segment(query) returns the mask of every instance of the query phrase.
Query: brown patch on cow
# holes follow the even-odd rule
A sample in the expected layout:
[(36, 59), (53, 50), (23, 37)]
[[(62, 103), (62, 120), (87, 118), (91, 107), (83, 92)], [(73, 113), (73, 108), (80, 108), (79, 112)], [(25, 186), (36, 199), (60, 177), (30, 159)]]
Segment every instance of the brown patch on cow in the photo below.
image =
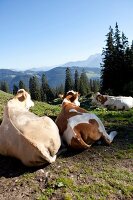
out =
[(79, 138), (79, 141), (77, 137), (75, 138), (73, 137), (71, 141), (70, 147), (74, 149), (82, 150), (83, 149), (87, 149), (89, 146), (86, 144), (81, 141), (83, 140)]
[(22, 102), (26, 99), (25, 98), (22, 94), (22, 96), (18, 97), (18, 100)]
[[(99, 130), (99, 128), (98, 130), (99, 126), (96, 120), (95, 119), (91, 119), (90, 118), (89, 123), (82, 123), (78, 124), (74, 127), (74, 131), (76, 134), (76, 138), (77, 138), (81, 139), (80, 138), (88, 145), (94, 144), (93, 143), (101, 138), (102, 134)], [(80, 139), (79, 141), (81, 142)]]
[(107, 97), (102, 95), (97, 95), (96, 98), (96, 100), (102, 104), (103, 104), (107, 101)]
[(61, 134), (62, 136), (64, 132), (67, 128), (68, 119), (72, 117), (77, 115), (81, 115), (82, 113), (73, 112), (69, 112), (69, 109), (67, 113), (67, 110), (66, 113), (63, 114), (63, 112), (59, 114), (60, 115), (56, 118), (55, 122), (59, 129), (60, 136)]
[[(55, 121), (59, 129), (60, 135), (62, 136), (67, 127), (68, 119), (74, 116), (78, 115), (82, 115), (82, 113), (87, 113), (87, 111), (83, 109), (72, 104), (64, 103), (63, 107), (62, 108), (61, 112), (57, 117)], [(74, 112), (70, 112), (71, 109), (73, 109), (76, 111)]]
[(65, 99), (69, 100), (67, 101), (74, 102), (75, 99), (79, 96), (78, 92), (73, 92), (72, 91), (68, 92), (68, 93), (64, 95), (63, 99), (67, 98)]
[(20, 89), (20, 91), (19, 89), (15, 97), (13, 98), (20, 100), (18, 101), (22, 102), (26, 99), (27, 95), (27, 93), (24, 89)]

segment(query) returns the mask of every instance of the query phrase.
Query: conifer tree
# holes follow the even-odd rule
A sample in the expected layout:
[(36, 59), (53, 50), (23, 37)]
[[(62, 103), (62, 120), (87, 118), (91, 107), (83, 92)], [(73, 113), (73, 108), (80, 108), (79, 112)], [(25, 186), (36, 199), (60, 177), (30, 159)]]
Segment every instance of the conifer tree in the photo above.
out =
[(43, 74), (42, 77), (41, 82), (42, 80), (41, 85), (41, 100), (43, 101), (47, 101), (47, 94), (48, 86), (48, 82), (45, 74)]
[(71, 74), (70, 68), (67, 67), (66, 69), (66, 73), (65, 84), (65, 94), (70, 90), (74, 89), (73, 88), (73, 82)]
[(13, 94), (16, 95), (17, 94), (18, 88), (15, 83), (13, 86)]
[(53, 100), (55, 96), (54, 97), (54, 92), (50, 87), (49, 85), (45, 74), (43, 74), (42, 77), (41, 92), (41, 100), (44, 101), (49, 102), (47, 101), (52, 101)]
[(126, 67), (125, 74), (125, 79), (124, 83), (123, 90), (124, 95), (128, 95), (133, 96), (133, 77), (132, 79), (133, 75), (133, 41), (130, 48), (128, 46), (125, 53), (125, 63)]
[(100, 91), (100, 81), (98, 80), (94, 80), (90, 79), (90, 88), (91, 92), (97, 93), (96, 92)]
[(0, 87), (1, 90), (7, 93), (9, 93), (10, 92), (8, 83), (6, 81), (2, 81)]
[(109, 89), (113, 90), (112, 85), (112, 79), (114, 72), (114, 67), (113, 69), (114, 61), (114, 33), (112, 28), (110, 25), (109, 30), (109, 31), (107, 35), (106, 34), (107, 39), (106, 40), (106, 44), (105, 48), (104, 48), (102, 53), (103, 59), (103, 61), (101, 65), (102, 69), (101, 70), (101, 91), (104, 93)]
[(41, 99), (40, 90), (40, 86), (39, 81), (37, 77), (38, 76), (34, 76), (30, 78), (29, 83), (29, 89), (31, 96), (31, 97), (33, 100), (37, 100), (40, 101)]
[(75, 91), (79, 91), (79, 76), (77, 68), (75, 71), (75, 76), (74, 89)]
[(27, 90), (25, 85), (23, 81), (21, 79), (19, 82), (19, 89), (23, 89)]
[(132, 85), (132, 80), (133, 74), (132, 67), (133, 59), (131, 51), (132, 53), (132, 44), (130, 49), (129, 47), (128, 40), (123, 31), (121, 36), (119, 30), (118, 25), (116, 22), (115, 31), (113, 34), (113, 29), (110, 28), (109, 32), (107, 35), (106, 46), (107, 47), (103, 49), (103, 53), (104, 59), (103, 57), (103, 62), (101, 65), (102, 68), (101, 73), (101, 91), (105, 93), (108, 93), (114, 95), (126, 95), (130, 94), (130, 89)]
[(57, 98), (59, 94), (63, 94), (64, 92), (64, 85), (62, 84), (58, 86), (57, 86), (55, 90), (56, 90), (56, 96)]
[(86, 74), (84, 70), (83, 70), (80, 76), (80, 82), (79, 91), (81, 95), (86, 95), (90, 92), (90, 88), (89, 81)]

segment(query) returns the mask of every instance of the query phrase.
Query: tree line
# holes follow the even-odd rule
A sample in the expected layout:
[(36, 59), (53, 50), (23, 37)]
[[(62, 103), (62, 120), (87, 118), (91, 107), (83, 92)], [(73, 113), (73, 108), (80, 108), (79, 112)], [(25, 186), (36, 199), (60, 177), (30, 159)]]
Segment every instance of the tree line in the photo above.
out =
[[(63, 94), (69, 91), (69, 90), (73, 90), (77, 91), (82, 95), (84, 96), (90, 94), (91, 92), (95, 92), (99, 91), (100, 83), (100, 81), (98, 80), (94, 80), (90, 79), (90, 81), (87, 76), (85, 71), (83, 70), (81, 74), (79, 76), (78, 70), (75, 70), (74, 77), (72, 77), (71, 70), (71, 68), (67, 67), (66, 70), (65, 83), (55, 88), (51, 88), (48, 83), (47, 77), (46, 77), (45, 73), (42, 75), (41, 80), (39, 79), (37, 75), (32, 76), (29, 80), (29, 84), (28, 88), (27, 88), (22, 80), (20, 80), (18, 85), (14, 84), (12, 93), (15, 94), (17, 93), (18, 89), (20, 89), (22, 88), (30, 92), (31, 96), (32, 99), (35, 100), (39, 101), (50, 102), (52, 101), (60, 95), (58, 94)], [(0, 81), (0, 90), (2, 90), (6, 92), (10, 92), (9, 87), (6, 81), (2, 81), (1, 83)]]
[(115, 31), (110, 25), (109, 30), (109, 31), (106, 36), (106, 45), (102, 53), (103, 58), (101, 66), (101, 92), (103, 93), (107, 93), (111, 95), (122, 95), (129, 96), (129, 95), (133, 96), (133, 40), (130, 46), (127, 38), (123, 32), (121, 33), (119, 29), (117, 22), (115, 26)]

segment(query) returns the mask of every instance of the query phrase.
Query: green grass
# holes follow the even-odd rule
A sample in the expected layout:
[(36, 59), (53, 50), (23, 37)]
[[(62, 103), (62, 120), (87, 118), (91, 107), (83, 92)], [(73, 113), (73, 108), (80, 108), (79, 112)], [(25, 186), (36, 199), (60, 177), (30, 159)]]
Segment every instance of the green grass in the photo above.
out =
[(58, 114), (60, 112), (61, 108), (59, 105), (51, 105), (47, 103), (43, 102), (39, 102), (35, 101), (35, 106), (30, 109), (30, 110), (39, 116), (43, 116), (46, 115), (52, 118), (55, 118)]
[[(99, 200), (126, 199), (133, 199), (133, 109), (126, 111), (108, 111), (105, 109), (90, 109), (89, 105), (82, 103), (81, 105), (89, 111), (95, 113), (102, 120), (108, 131), (114, 129), (118, 131), (118, 134), (110, 146), (102, 144), (103, 145), (94, 145), (89, 149), (82, 152), (73, 152), (69, 151), (63, 154), (57, 158), (56, 162), (43, 168), (45, 173), (40, 176), (43, 180), (46, 172), (49, 172), (49, 176), (46, 184), (43, 182), (38, 181), (36, 171), (33, 173), (25, 173), (19, 176), (19, 180), (15, 184), (21, 187), (22, 183), (28, 185), (35, 192), (36, 199), (41, 200), (57, 199), (72, 200)], [(60, 104), (52, 105), (45, 103), (39, 102), (35, 102), (35, 106), (30, 110), (39, 116), (47, 115), (53, 119), (58, 115), (61, 109)], [(11, 97), (12, 96), (4, 93), (0, 91), (0, 120), (2, 120), (4, 106)]]
[(13, 97), (12, 96), (11, 94), (8, 94), (0, 90), (0, 123), (1, 123), (3, 115), (4, 107), (9, 99)]

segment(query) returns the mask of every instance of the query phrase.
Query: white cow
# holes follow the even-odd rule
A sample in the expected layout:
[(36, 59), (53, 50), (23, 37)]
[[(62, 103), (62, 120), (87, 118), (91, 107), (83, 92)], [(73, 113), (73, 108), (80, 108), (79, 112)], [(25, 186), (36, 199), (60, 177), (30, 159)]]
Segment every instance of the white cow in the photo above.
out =
[(51, 163), (56, 160), (56, 155), (59, 149), (61, 144), (58, 127), (56, 125), (53, 120), (46, 116), (40, 117), (36, 115), (29, 111), (29, 108), (34, 105), (33, 101), (32, 101), (30, 96), (24, 89), (20, 89), (17, 94), (13, 99), (9, 100), (4, 110), (4, 114), (2, 123), (0, 127), (0, 154), (8, 156), (12, 156), (17, 158), (21, 160), (24, 165), (31, 166), (38, 166), (43, 164), (47, 162)]
[(96, 95), (92, 97), (92, 103), (94, 103), (99, 106), (106, 107), (109, 109), (122, 110), (128, 110), (132, 108), (133, 106), (133, 98), (131, 97), (119, 96), (115, 96), (103, 95), (98, 92), (97, 94), (96, 92)]

